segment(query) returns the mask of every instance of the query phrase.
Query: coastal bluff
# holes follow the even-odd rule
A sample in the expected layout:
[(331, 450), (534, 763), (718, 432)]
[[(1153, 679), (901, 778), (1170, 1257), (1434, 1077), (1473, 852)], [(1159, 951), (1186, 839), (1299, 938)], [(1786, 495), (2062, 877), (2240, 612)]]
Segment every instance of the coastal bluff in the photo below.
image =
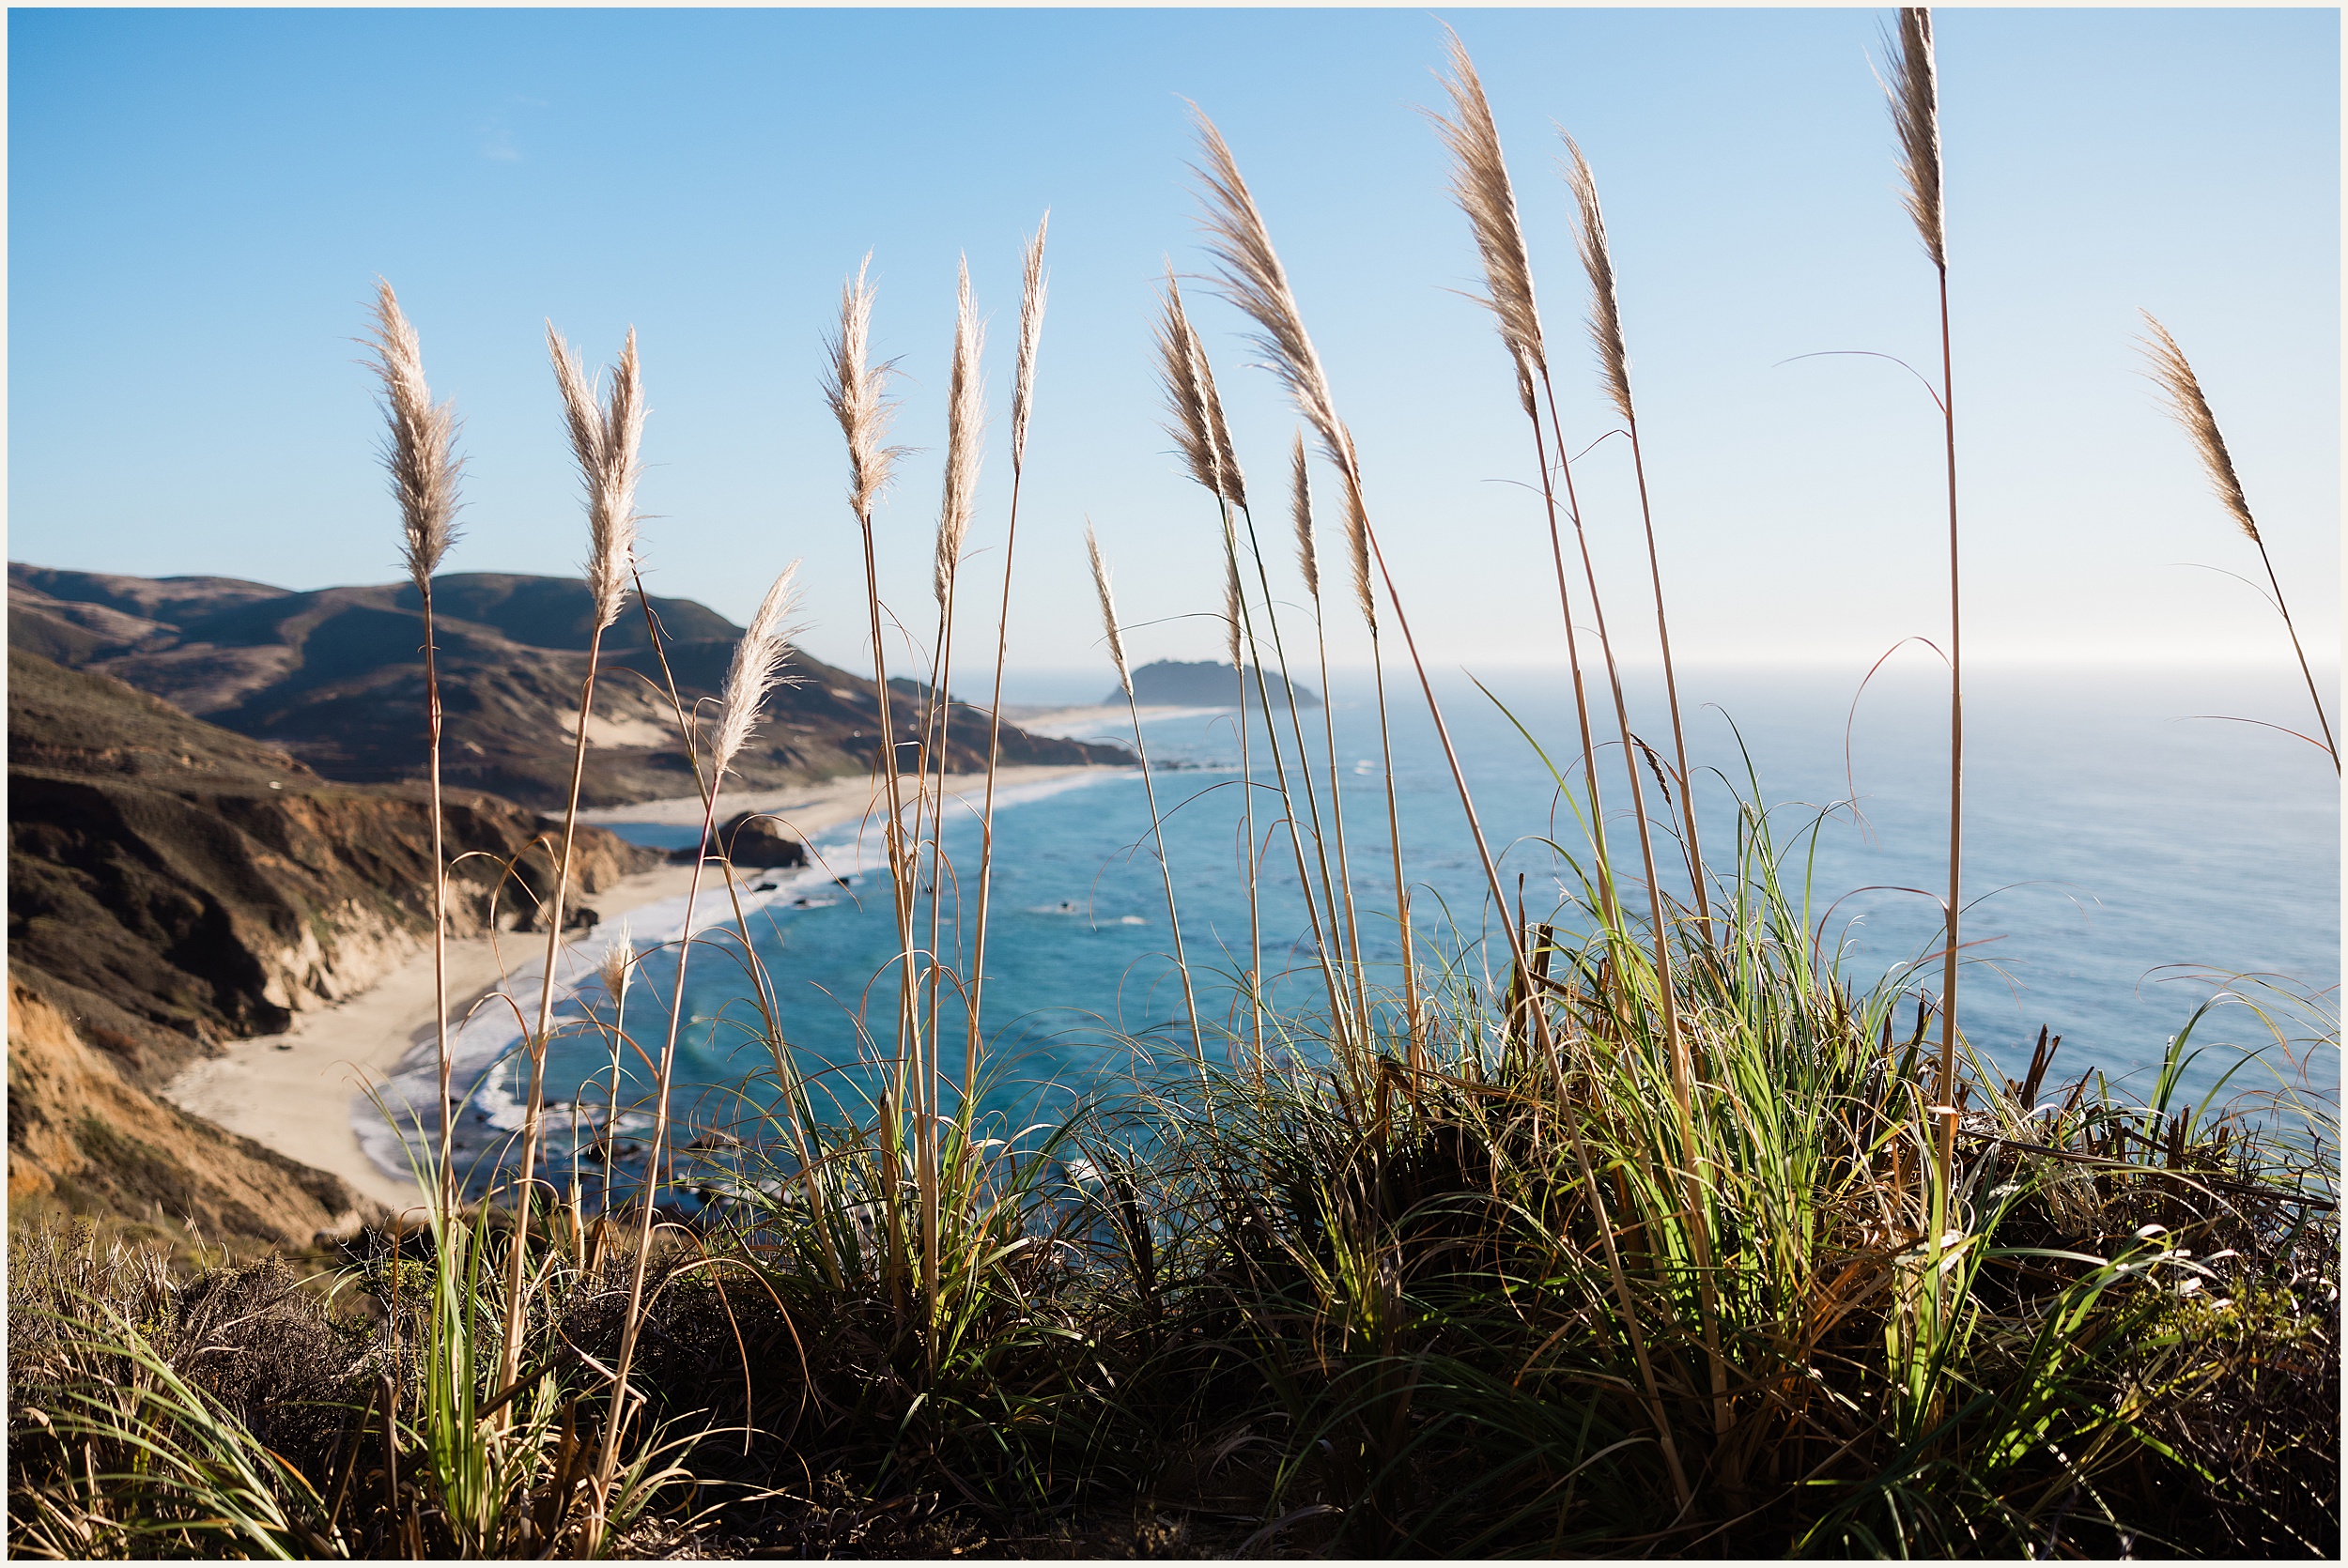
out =
[[(363, 1207), (338, 1178), (296, 1164), (167, 1105), (157, 1095), (178, 1070), (233, 1039), (282, 1032), (296, 1015), (357, 992), (428, 943), (432, 920), (429, 796), (420, 785), (338, 785), (279, 748), (216, 728), (104, 674), (67, 669), (23, 648), (10, 648), (8, 694), (9, 1166), (11, 1204), (46, 1197), (74, 1211), (194, 1224), (216, 1239), (301, 1243)], [(449, 855), (473, 854), (453, 875), (451, 926), (458, 935), (528, 916), (552, 873), (540, 814), (495, 796), (459, 789), (445, 803)], [(578, 879), (590, 895), (660, 857), (600, 829), (581, 828)]]

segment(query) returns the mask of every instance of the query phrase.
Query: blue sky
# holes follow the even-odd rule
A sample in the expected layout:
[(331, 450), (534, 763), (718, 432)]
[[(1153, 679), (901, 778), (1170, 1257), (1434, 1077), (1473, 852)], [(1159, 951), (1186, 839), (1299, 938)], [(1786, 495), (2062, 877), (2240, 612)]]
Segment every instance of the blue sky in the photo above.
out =
[[(860, 664), (860, 559), (817, 376), (842, 275), (873, 252), (879, 347), (906, 372), (898, 438), (919, 447), (883, 519), (886, 594), (909, 626), (924, 626), (955, 259), (965, 251), (991, 330), (994, 433), (968, 591), (990, 604), (1008, 488), (1007, 420), (1021, 237), (1051, 208), (1051, 284), (1013, 602), (1014, 664), (1104, 667), (1079, 543), (1089, 515), (1115, 564), (1136, 657), (1210, 655), (1220, 590), (1213, 512), (1167, 457), (1148, 348), (1158, 269), (1201, 269), (1185, 180), (1187, 97), (1219, 122), (1256, 188), (1366, 461), (1373, 509), (1425, 645), (1444, 664), (1545, 663), (1560, 653), (1528, 446), (1498, 340), (1473, 303), (1475, 254), (1427, 124), (1444, 18), (1459, 27), (1484, 73), (1514, 169), (1575, 444), (1611, 427), (1589, 372), (1553, 121), (1583, 143), (1606, 195), (1677, 644), (1690, 660), (1868, 659), (1909, 634), (1937, 635), (1942, 592), (1938, 421), (1912, 380), (1881, 361), (1790, 357), (1852, 347), (1936, 360), (1932, 276), (1898, 203), (1889, 130), (1870, 67), (1879, 11), (25, 11), (9, 14), (9, 557), (134, 574), (224, 573), (303, 588), (394, 576), (396, 524), (373, 459), (378, 422), (356, 345), (373, 276), (391, 278), (422, 334), (429, 374), (467, 419), (469, 530), (449, 569), (566, 572), (582, 554), (581, 519), (539, 335), (546, 317), (602, 360), (637, 326), (649, 386), (645, 549), (655, 586), (745, 618), (775, 569), (804, 556), (813, 651)], [(2258, 574), (2137, 370), (2135, 308), (2160, 314), (2199, 367), (2303, 623), (2336, 648), (2339, 562), (2340, 37), (2335, 10), (1944, 11), (1939, 18), (1971, 649), (1984, 658), (2279, 658), (2278, 632), (2250, 590), (2196, 564)], [(1614, 617), (1635, 655), (1645, 570), (1622, 442), (1586, 460), (1583, 492)], [(1276, 494), (1292, 421), (1220, 303), (1197, 302), (1259, 491)], [(1334, 617), (1341, 662), (1365, 644)]]

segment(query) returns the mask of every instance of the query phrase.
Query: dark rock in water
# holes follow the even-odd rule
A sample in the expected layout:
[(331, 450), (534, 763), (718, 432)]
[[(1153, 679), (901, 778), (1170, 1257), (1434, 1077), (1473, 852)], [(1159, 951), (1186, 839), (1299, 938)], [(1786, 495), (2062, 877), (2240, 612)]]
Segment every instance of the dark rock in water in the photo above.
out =
[[(716, 851), (738, 869), (796, 869), (809, 864), (806, 843), (781, 831), (772, 817), (744, 811), (721, 825), (713, 836)], [(690, 864), (701, 853), (690, 845), (669, 853), (672, 863)]]
[[(1135, 702), (1145, 705), (1232, 707), (1243, 684), (1243, 673), (1218, 661), (1182, 661), (1160, 660), (1132, 671)], [(1284, 706), (1291, 690), (1298, 708), (1316, 708), (1321, 704), (1317, 695), (1302, 684), (1291, 685), (1275, 673), (1264, 672), (1263, 683), (1276, 707)], [(1244, 705), (1252, 709), (1260, 705), (1256, 667), (1247, 666), (1244, 675)], [(1116, 704), (1124, 701), (1124, 692), (1117, 689), (1103, 699), (1104, 703)]]

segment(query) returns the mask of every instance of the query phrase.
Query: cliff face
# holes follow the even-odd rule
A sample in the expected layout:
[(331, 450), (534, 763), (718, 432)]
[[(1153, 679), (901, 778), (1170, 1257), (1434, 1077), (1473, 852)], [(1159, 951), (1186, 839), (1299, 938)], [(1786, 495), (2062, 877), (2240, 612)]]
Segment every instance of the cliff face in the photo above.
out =
[[(10, 643), (69, 666), (106, 672), (237, 733), (264, 740), (337, 781), (378, 783), (416, 778), (425, 767), (424, 635), (420, 601), (411, 584), (342, 588), (298, 593), (225, 578), (144, 579), (10, 564)], [(573, 725), (586, 669), (591, 617), (587, 590), (574, 579), (462, 573), (434, 579), (435, 630), (444, 717), (444, 778), (548, 809), (560, 809), (568, 783)], [(694, 601), (651, 597), (665, 642), (657, 650), (633, 599), (605, 638), (582, 798), (591, 807), (692, 794), (696, 786), (664, 685), (672, 674), (687, 709), (719, 691), (740, 629)], [(785, 671), (797, 680), (770, 698), (766, 719), (735, 765), (747, 788), (768, 788), (869, 769), (883, 746), (872, 681), (795, 653)], [(1001, 754), (1011, 763), (1130, 762), (1120, 747), (1036, 736), (1006, 725)], [(955, 770), (983, 766), (986, 711), (955, 703), (947, 746)], [(919, 738), (919, 708), (893, 701), (891, 729), (899, 742)]]
[[(69, 1017), (85, 1040), (112, 1053), (133, 1082), (154, 1088), (215, 1040), (282, 1031), (294, 1013), (363, 989), (428, 939), (431, 924), (429, 796), (420, 785), (357, 787), (331, 783), (287, 754), (209, 725), (106, 676), (70, 670), (12, 649), (9, 684), (9, 957), (12, 973)], [(530, 915), (552, 867), (538, 814), (493, 796), (456, 790), (446, 804), (447, 854), (460, 863), (452, 892), (452, 929), (460, 935), (486, 929), (495, 907), (502, 925)], [(660, 859), (599, 829), (580, 830), (579, 880), (589, 894)]]
[(110, 1059), (92, 1048), (63, 1011), (11, 976), (8, 1000), (8, 1197), (12, 1215), (51, 1211), (119, 1217), (169, 1237), (214, 1247), (228, 1244), (301, 1247), (375, 1218), (378, 1207), (342, 1181), (180, 1111), (127, 1082)]

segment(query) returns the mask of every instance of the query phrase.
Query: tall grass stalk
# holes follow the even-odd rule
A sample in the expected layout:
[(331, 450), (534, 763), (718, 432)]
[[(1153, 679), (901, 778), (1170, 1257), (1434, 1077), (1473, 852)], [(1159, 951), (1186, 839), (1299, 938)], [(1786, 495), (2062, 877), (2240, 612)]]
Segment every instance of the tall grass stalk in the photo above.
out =
[(793, 610), (796, 561), (775, 578), (737, 646), (727, 678), (717, 733), (712, 743), (708, 794), (681, 919), (666, 1036), (657, 1066), (653, 1125), (626, 1313), (611, 1379), (611, 1403), (591, 1483), (590, 1539), (599, 1539), (609, 1511), (622, 1430), (631, 1415), (629, 1376), (642, 1322), (644, 1283), (651, 1254), (663, 1156), (670, 1130), (671, 1095), (677, 1045), (687, 1010), (685, 984), (692, 943), (692, 917), (711, 848), (717, 807), (726, 773), (754, 727), (765, 698), (781, 677), (780, 669), (789, 651), (787, 620)]
[[(1245, 515), (1245, 487), (1203, 346), (1186, 314), (1170, 267), (1165, 284), (1164, 317), (1156, 338), (1167, 404), (1176, 420), (1170, 426), (1194, 480), (1216, 500), (1228, 583), (1236, 588), (1240, 575), (1236, 516)], [(1332, 1027), (1341, 1043), (1359, 1038), (1349, 1025), (1344, 953), (1335, 935), (1336, 912), (1319, 829), (1317, 805), (1310, 808), (1321, 875), (1321, 901), (1316, 901), (1314, 877), (1304, 844), (1304, 818), (1298, 813), (1259, 650), (1255, 659), (1256, 684), (1273, 755), (1272, 768), (1295, 860), (1315, 952), (1328, 993)], [(1241, 629), (1241, 640), (1253, 651), (1257, 639), (1245, 595), (1241, 592), (1231, 600)], [(1313, 784), (1307, 763), (1303, 777), (1309, 803)], [(1245, 722), (1244, 668), (1241, 721)]]
[[(1495, 123), (1478, 76), (1461, 40), (1445, 28), (1451, 75), (1442, 83), (1452, 100), (1454, 117), (1429, 115), (1453, 157), (1452, 193), (1470, 222), (1486, 278), (1487, 293), (1479, 301), (1490, 310), (1513, 363), (1520, 404), (1531, 425), (1573, 689), (1601, 904), (1611, 926), (1623, 925), (1611, 864), (1587, 696), (1563, 551), (1553, 473), (1533, 393), (1536, 379), (1548, 377), (1545, 341), (1536, 298), (1533, 270)], [(1565, 461), (1561, 436), (1558, 465)]]
[(1883, 43), (1891, 60), (1887, 95), (1899, 148), (1907, 208), (1937, 276), (1943, 375), (1938, 400), (1943, 418), (1949, 563), (1950, 779), (1949, 863), (1941, 992), (1939, 1102), (1931, 1111), (1940, 1123), (1939, 1160), (1944, 1170), (1953, 1162), (1956, 1114), (1953, 1106), (1959, 1030), (1958, 996), (1963, 823), (1963, 692), (1956, 449), (1941, 152), (1932, 17), (1927, 8), (1902, 8), (1895, 38), (1888, 33)]
[(1247, 885), (1249, 956), (1243, 982), (1250, 1015), (1248, 1037), (1259, 1074), (1265, 1063), (1262, 983), (1262, 934), (1256, 838), (1245, 658), (1242, 629), (1244, 617), (1243, 593), (1235, 557), (1227, 554), (1225, 608), (1227, 657), (1233, 667), (1241, 768), (1242, 802), (1242, 869)]
[(1007, 656), (1010, 602), (1027, 432), (1033, 406), (1034, 379), (1046, 299), (1047, 279), (1043, 265), (1049, 214), (1047, 209), (1025, 249), (1019, 341), (1014, 370), (1011, 452), (1012, 477), (1006, 538), (996, 653), (991, 698), (986, 774), (980, 817), (981, 843), (973, 954), (967, 984), (968, 1001), (964, 1075), (965, 1145), (981, 1038), (981, 1002), (984, 986), (994, 853), (995, 786), (999, 764), (1003, 674)]
[[(984, 421), (982, 361), (983, 332), (973, 304), (965, 257), (960, 269), (955, 340), (950, 367), (948, 441), (933, 582), (940, 620), (931, 685), (936, 799), (930, 828), (929, 1038), (920, 1071), (918, 1170), (922, 1213), (922, 1283), (926, 1325), (936, 1324), (939, 1305), (940, 1121), (943, 1086), (940, 991), (945, 973), (941, 938), (946, 867), (943, 851), (947, 800), (948, 747), (955, 601), (963, 549), (974, 511)], [(925, 1331), (924, 1344), (932, 1373), (935, 1370), (936, 1336)], [(914, 1041), (917, 1053), (924, 1053), (919, 1031)]]
[[(1347, 839), (1334, 725), (1335, 698), (1330, 686), (1325, 624), (1323, 621), (1318, 555), (1313, 521), (1308, 468), (1301, 431), (1294, 438), (1290, 467), (1290, 503), (1299, 570), (1312, 607), (1318, 667), (1323, 701), (1323, 736), (1329, 778), (1330, 818), (1334, 828), (1348, 945), (1355, 958), (1355, 980), (1366, 1028), (1369, 1026), (1369, 1004), (1367, 993), (1366, 951), (1362, 943)], [(1414, 1007), (1405, 1001), (1406, 1060), (1414, 1070), (1420, 1066), (1418, 1042), (1412, 1026)], [(1406, 975), (1406, 987), (1414, 993), (1414, 984)]]
[(2340, 753), (2316, 684), (2269, 555), (2245, 495), (2229, 451), (2192, 367), (2171, 335), (2149, 312), (2139, 312), (2154, 336), (2142, 343), (2155, 379), (2168, 401), (2172, 415), (2189, 435), (2213, 489), (2230, 515), (2258, 550), (2273, 592), (2273, 601), (2291, 638), (2322, 731), (2324, 747), (2332, 757), (2337, 774), (2340, 769)]
[(447, 888), (441, 777), (442, 713), (438, 684), (432, 577), (454, 541), (458, 484), (464, 464), (454, 449), (458, 426), (452, 402), (432, 404), (422, 366), (419, 336), (404, 315), (389, 283), (378, 280), (373, 347), (388, 428), (382, 456), (403, 520), (403, 561), (420, 597), (423, 618), (432, 869), (435, 1024), (441, 1137), (437, 1202), (444, 1214), (454, 1208), (453, 1169), (452, 1063), (448, 1038), (447, 937)]
[(547, 338), (572, 449), (587, 495), (590, 548), (586, 570), (594, 618), (575, 730), (573, 758), (559, 853), (552, 855), (552, 882), (539, 912), (548, 930), (537, 1019), (527, 1042), (530, 1070), (515, 1191), (517, 1225), (507, 1266), (507, 1312), (500, 1360), (501, 1382), (509, 1382), (519, 1374), (525, 1296), (521, 1286), (542, 1126), (544, 1085), (579, 799), (604, 634), (618, 619), (634, 575), (637, 525), (635, 492), (641, 472), (640, 449), (645, 411), (634, 331), (629, 330), (607, 397), (599, 398), (577, 352), (548, 323)]
[(1687, 862), (1701, 931), (1710, 931), (1710, 908), (1682, 720), (1643, 452), (1609, 245), (1594, 177), (1572, 137), (1564, 136), (1570, 159), (1567, 176), (1581, 215), (1577, 238), (1593, 296), (1589, 330), (1597, 348), (1608, 395), (1627, 424), (1637, 482), (1673, 733)]
[(841, 326), (827, 343), (830, 362), (825, 387), (828, 404), (842, 428), (850, 459), (849, 500), (861, 532), (879, 730), (875, 761), (888, 811), (884, 838), (897, 935), (899, 981), (893, 1060), (899, 1084), (894, 1102), (900, 1113), (906, 1109), (906, 1085), (917, 1053), (918, 953), (913, 930), (918, 872), (915, 845), (909, 838), (891, 712), (881, 596), (878, 586), (873, 513), (902, 450), (886, 444), (886, 435), (895, 410), (885, 391), (893, 366), (870, 362), (870, 331), (874, 291), (867, 280), (870, 256), (842, 289)]
[(1180, 925), (1179, 909), (1151, 778), (1120, 627), (1116, 611), (1109, 572), (1089, 519), (1086, 536), (1090, 568), (1104, 631), (1104, 638), (1128, 705), (1136, 754), (1152, 826), (1154, 853), (1160, 866), (1166, 899), (1175, 961), (1183, 992), (1185, 1013), (1194, 1047), (1195, 1061), (1202, 1076), (1207, 1070), (1202, 1031)]
[[(808, 1144), (813, 1112), (783, 1032), (775, 992), (763, 967), (753, 964), (749, 970), (754, 984), (754, 1000), (763, 1016), (765, 1038), (787, 1112), (783, 1127), (799, 1157), (799, 1180), (808, 1192), (819, 1251), (828, 1278), (837, 1285), (840, 1276), (838, 1247), (821, 1193), (822, 1175)], [(636, 596), (646, 628), (647, 641), (661, 669), (661, 684), (695, 781), (695, 797), (714, 813), (710, 779), (704, 770), (697, 725), (689, 718), (666, 651), (664, 635), (638, 575), (633, 578)], [(733, 912), (734, 928), (746, 954), (753, 950), (753, 939), (730, 858), (720, 862)]]

